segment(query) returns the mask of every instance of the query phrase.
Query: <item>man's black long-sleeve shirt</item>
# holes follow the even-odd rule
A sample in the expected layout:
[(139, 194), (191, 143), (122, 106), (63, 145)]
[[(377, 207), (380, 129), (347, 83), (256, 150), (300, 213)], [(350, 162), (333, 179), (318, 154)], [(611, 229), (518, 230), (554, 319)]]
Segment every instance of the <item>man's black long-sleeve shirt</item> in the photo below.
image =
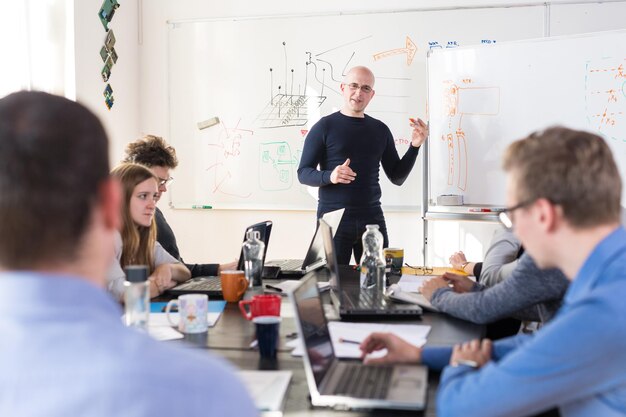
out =
[[(401, 160), (398, 155), (392, 135), (388, 127), (382, 122), (367, 115), (363, 118), (345, 116), (339, 111), (319, 120), (307, 134), (298, 170), (298, 178), (302, 184), (319, 187), (319, 204), (327, 211), (344, 207), (350, 209), (366, 209), (380, 206), (381, 190), (379, 182), (379, 168), (382, 164), (385, 173), (392, 183), (400, 185), (405, 181), (414, 165), (420, 149), (410, 146)], [(331, 184), (330, 176), (335, 167), (344, 163), (349, 157), (350, 167), (356, 174), (356, 179), (348, 184)]]

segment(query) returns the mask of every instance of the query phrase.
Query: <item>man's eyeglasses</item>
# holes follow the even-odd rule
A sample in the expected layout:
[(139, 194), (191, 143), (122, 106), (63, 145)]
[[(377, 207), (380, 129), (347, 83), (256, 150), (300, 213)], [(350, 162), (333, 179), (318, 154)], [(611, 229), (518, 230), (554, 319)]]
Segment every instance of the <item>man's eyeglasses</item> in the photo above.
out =
[(158, 178), (159, 181), (158, 182), (159, 186), (166, 186), (170, 184), (175, 179), (172, 177), (167, 178), (169, 179)]
[(500, 222), (508, 229), (513, 229), (513, 212), (519, 209), (531, 205), (538, 199), (536, 198), (530, 200), (524, 201), (518, 204), (511, 207), (506, 208), (499, 213), (498, 217)]
[(368, 94), (372, 92), (373, 90), (372, 86), (366, 85), (360, 85), (357, 83), (348, 83), (350, 84), (346, 84), (351, 91), (355, 91), (359, 89), (364, 93)]

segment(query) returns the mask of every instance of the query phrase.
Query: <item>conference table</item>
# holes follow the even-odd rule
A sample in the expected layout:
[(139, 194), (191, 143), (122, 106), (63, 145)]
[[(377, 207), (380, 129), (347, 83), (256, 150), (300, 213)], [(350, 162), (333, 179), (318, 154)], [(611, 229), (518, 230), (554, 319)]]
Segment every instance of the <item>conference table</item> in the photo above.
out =
[[(222, 357), (238, 368), (244, 370), (292, 370), (292, 378), (284, 400), (283, 416), (338, 416), (436, 416), (435, 407), (435, 397), (439, 379), (439, 372), (429, 371), (429, 381), (427, 407), (423, 412), (386, 410), (339, 411), (327, 408), (315, 408), (311, 406), (302, 357), (293, 357), (287, 344), (297, 332), (293, 309), (288, 297), (282, 297), (280, 339), (276, 360), (262, 360), (257, 350), (250, 347), (255, 338), (255, 328), (253, 323), (245, 319), (239, 310), (237, 303), (228, 303), (215, 326), (210, 328), (207, 333), (185, 335), (183, 340), (167, 343), (182, 343), (187, 347), (209, 350), (212, 354)], [(485, 333), (485, 327), (439, 313), (425, 312), (421, 319), (388, 320), (384, 323), (418, 324), (431, 326), (426, 345), (435, 346), (449, 345), (483, 337)], [(263, 288), (253, 288), (246, 292), (244, 300), (263, 292)], [(316, 273), (319, 281), (328, 281), (328, 273), (323, 269)], [(330, 298), (327, 292), (321, 294), (325, 306), (330, 306)], [(326, 308), (328, 320), (334, 319), (330, 308)], [(269, 412), (262, 415), (273, 416), (282, 414)], [(281, 281), (265, 281), (270, 284)]]

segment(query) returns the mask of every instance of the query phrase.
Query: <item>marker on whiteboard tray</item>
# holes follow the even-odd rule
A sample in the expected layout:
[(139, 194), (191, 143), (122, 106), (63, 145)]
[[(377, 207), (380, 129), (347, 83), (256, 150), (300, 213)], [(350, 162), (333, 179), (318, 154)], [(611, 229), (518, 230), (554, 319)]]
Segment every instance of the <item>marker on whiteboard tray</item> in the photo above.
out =
[(198, 129), (201, 130), (208, 128), (215, 125), (219, 123), (220, 121), (218, 117), (213, 117), (202, 122), (198, 122), (197, 125)]
[(492, 213), (501, 212), (505, 210), (504, 208), (471, 208), (470, 207), (469, 212), (486, 213)]
[(211, 209), (214, 208), (210, 205), (192, 205), (192, 209)]

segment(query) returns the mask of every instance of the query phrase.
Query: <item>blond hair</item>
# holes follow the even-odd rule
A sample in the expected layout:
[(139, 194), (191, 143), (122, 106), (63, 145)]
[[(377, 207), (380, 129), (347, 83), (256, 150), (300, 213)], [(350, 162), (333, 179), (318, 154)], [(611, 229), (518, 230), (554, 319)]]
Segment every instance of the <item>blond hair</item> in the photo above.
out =
[(123, 268), (129, 265), (147, 265), (150, 273), (154, 270), (154, 248), (156, 241), (156, 223), (153, 218), (150, 227), (140, 226), (135, 223), (131, 216), (130, 207), (130, 203), (135, 187), (144, 181), (151, 178), (158, 180), (154, 173), (143, 165), (132, 163), (125, 163), (115, 167), (111, 173), (113, 177), (119, 179), (122, 185), (123, 191), (122, 213), (123, 223), (121, 234), (123, 243), (120, 264)]

